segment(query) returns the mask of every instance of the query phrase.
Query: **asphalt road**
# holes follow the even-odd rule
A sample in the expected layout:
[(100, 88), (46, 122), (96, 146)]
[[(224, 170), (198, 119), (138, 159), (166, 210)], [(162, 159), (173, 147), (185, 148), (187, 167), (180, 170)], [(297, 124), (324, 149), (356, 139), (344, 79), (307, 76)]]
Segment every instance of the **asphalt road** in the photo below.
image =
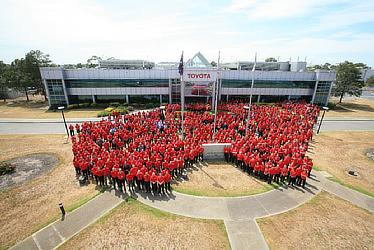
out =
[[(64, 124), (62, 122), (50, 121), (45, 122), (35, 121), (15, 121), (0, 121), (0, 134), (64, 134), (66, 133)], [(374, 131), (374, 120), (324, 120), (321, 126), (320, 132), (327, 131)], [(77, 123), (75, 121), (73, 124)]]

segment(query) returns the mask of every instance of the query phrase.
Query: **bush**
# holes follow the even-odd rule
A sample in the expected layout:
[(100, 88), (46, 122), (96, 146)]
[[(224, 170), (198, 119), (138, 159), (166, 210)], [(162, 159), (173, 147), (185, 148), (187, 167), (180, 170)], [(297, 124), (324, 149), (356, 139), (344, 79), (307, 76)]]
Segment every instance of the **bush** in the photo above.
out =
[(0, 176), (2, 175), (11, 174), (15, 172), (15, 166), (9, 163), (5, 162), (0, 162)]
[(79, 108), (79, 104), (70, 104), (72, 105), (68, 105), (68, 109), (75, 109)]
[(105, 111), (110, 112), (114, 110), (114, 108), (113, 107), (109, 107), (105, 109)]
[(130, 113), (129, 112), (127, 108), (127, 107), (122, 106), (118, 106), (118, 107), (113, 110), (115, 111), (122, 115)]
[(113, 113), (110, 111), (105, 111), (107, 110), (103, 111), (100, 111), (97, 115), (97, 117), (106, 117), (111, 115)]
[(134, 111), (134, 107), (133, 106), (129, 106), (127, 107), (128, 111), (132, 112), (130, 111)]
[(159, 107), (159, 104), (157, 103), (147, 103), (145, 106), (146, 109), (149, 109)]
[(82, 103), (78, 105), (80, 106), (78, 107), (85, 108), (92, 106), (91, 105), (91, 103)]
[(96, 103), (91, 103), (91, 105), (89, 106), (94, 107), (98, 107), (98, 104)]
[(109, 104), (110, 106), (115, 107), (121, 106), (120, 105), (120, 103), (118, 102), (113, 102)]

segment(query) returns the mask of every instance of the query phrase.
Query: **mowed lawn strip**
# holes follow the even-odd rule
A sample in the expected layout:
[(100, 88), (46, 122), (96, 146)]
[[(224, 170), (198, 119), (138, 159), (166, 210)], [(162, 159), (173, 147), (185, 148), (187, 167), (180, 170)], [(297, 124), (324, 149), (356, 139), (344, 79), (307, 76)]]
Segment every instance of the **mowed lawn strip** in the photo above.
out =
[(285, 213), (269, 217), (257, 219), (259, 225), (270, 248), (273, 249), (372, 249), (374, 245), (374, 215), (368, 211), (358, 207), (327, 192), (322, 192), (313, 198), (307, 203), (295, 209)]
[(59, 249), (159, 249), (230, 249), (230, 246), (223, 221), (196, 219), (175, 215), (150, 207), (130, 198), (128, 202), (124, 202), (106, 215), (62, 245)]
[[(374, 160), (370, 158), (366, 155), (368, 151), (374, 151), (374, 132), (324, 132), (315, 137), (310, 146), (308, 154), (313, 160), (315, 166), (317, 166), (318, 170), (325, 170), (335, 177), (330, 179), (370, 196), (374, 197), (374, 179), (372, 178), (374, 175)], [(358, 172), (358, 176), (352, 176), (348, 174), (348, 170), (353, 170)]]
[(182, 193), (199, 196), (222, 197), (233, 197), (251, 195), (269, 191), (279, 186), (274, 182), (271, 186), (264, 181), (248, 175), (233, 165), (222, 162), (222, 163), (215, 162), (209, 163), (204, 162), (197, 165), (188, 172), (188, 181), (180, 181), (173, 183), (172, 188), (176, 191)]
[(365, 99), (361, 98), (351, 99), (346, 99), (348, 100), (343, 99), (342, 103), (338, 103), (338, 99), (336, 98), (331, 98), (331, 102), (335, 104), (337, 106), (331, 107), (331, 108), (326, 114), (325, 118), (336, 118), (343, 117), (362, 118), (366, 118), (373, 119), (374, 117), (374, 100)]
[[(24, 101), (12, 102), (8, 103), (0, 102), (0, 118), (10, 118), (39, 119), (46, 119), (61, 118), (61, 112), (58, 111), (48, 110), (48, 103), (46, 102), (32, 100), (28, 102)], [(86, 108), (84, 109), (69, 109), (64, 111), (66, 118), (88, 118), (97, 117), (98, 112), (103, 110), (103, 108)]]
[(70, 143), (65, 144), (66, 140), (60, 135), (0, 135), (0, 161), (35, 153), (52, 153), (58, 155), (59, 161), (56, 167), (39, 177), (21, 184), (4, 190), (0, 192), (0, 210), (3, 214), (0, 218), (0, 248), (7, 248), (13, 245), (17, 242), (27, 237), (55, 220), (60, 218), (60, 211), (58, 205), (62, 200), (67, 211), (73, 210), (99, 194), (99, 190), (96, 190), (95, 185), (91, 185), (80, 187), (76, 179), (72, 164), (72, 156)]

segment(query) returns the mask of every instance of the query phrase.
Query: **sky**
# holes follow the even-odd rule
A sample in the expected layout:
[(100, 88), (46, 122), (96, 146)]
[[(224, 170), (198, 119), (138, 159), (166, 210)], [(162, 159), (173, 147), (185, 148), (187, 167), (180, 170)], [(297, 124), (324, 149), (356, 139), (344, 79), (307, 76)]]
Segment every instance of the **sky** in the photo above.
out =
[(157, 62), (178, 61), (183, 50), (186, 60), (199, 51), (210, 61), (218, 61), (218, 51), (221, 51), (221, 62), (228, 62), (240, 60), (253, 60), (256, 52), (259, 62), (270, 56), (283, 61), (307, 60), (308, 64), (337, 63), (347, 60), (355, 62), (363, 62), (374, 68), (374, 1), (366, 0), (206, 0), (130, 0), (0, 0), (0, 59), (7, 63), (24, 56), (30, 50), (40, 50), (49, 55), (53, 62), (60, 64), (84, 62), (94, 54), (105, 58), (114, 57), (120, 59), (143, 59)]

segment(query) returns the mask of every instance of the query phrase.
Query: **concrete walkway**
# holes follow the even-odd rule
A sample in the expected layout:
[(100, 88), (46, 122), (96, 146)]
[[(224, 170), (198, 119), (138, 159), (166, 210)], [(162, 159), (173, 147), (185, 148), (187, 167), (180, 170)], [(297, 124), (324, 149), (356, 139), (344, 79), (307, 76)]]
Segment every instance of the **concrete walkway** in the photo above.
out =
[[(368, 210), (374, 213), (374, 199), (370, 197), (345, 187), (337, 183), (328, 180), (329, 174), (325, 172), (314, 171), (305, 188), (283, 186), (277, 189), (264, 193), (250, 196), (240, 197), (201, 197), (188, 195), (175, 192), (167, 196), (155, 196), (144, 193), (133, 194), (133, 197), (145, 204), (158, 209), (172, 213), (193, 218), (214, 219), (224, 220), (225, 225), (230, 243), (232, 249), (268, 249), (267, 244), (256, 222), (256, 218), (271, 216), (291, 210), (304, 203), (324, 189), (325, 190), (358, 206)], [(94, 222), (123, 201), (127, 197), (112, 190), (101, 195), (72, 212), (67, 215), (64, 221), (57, 221), (42, 229), (18, 244), (12, 249), (51, 249), (55, 248)]]
[(123, 201), (123, 197), (114, 195), (113, 192), (105, 192), (87, 203), (86, 204), (70, 213), (68, 213), (63, 221), (57, 221), (40, 230), (13, 247), (10, 249), (54, 249), (78, 233), (86, 227), (98, 220), (98, 219), (118, 205)]

